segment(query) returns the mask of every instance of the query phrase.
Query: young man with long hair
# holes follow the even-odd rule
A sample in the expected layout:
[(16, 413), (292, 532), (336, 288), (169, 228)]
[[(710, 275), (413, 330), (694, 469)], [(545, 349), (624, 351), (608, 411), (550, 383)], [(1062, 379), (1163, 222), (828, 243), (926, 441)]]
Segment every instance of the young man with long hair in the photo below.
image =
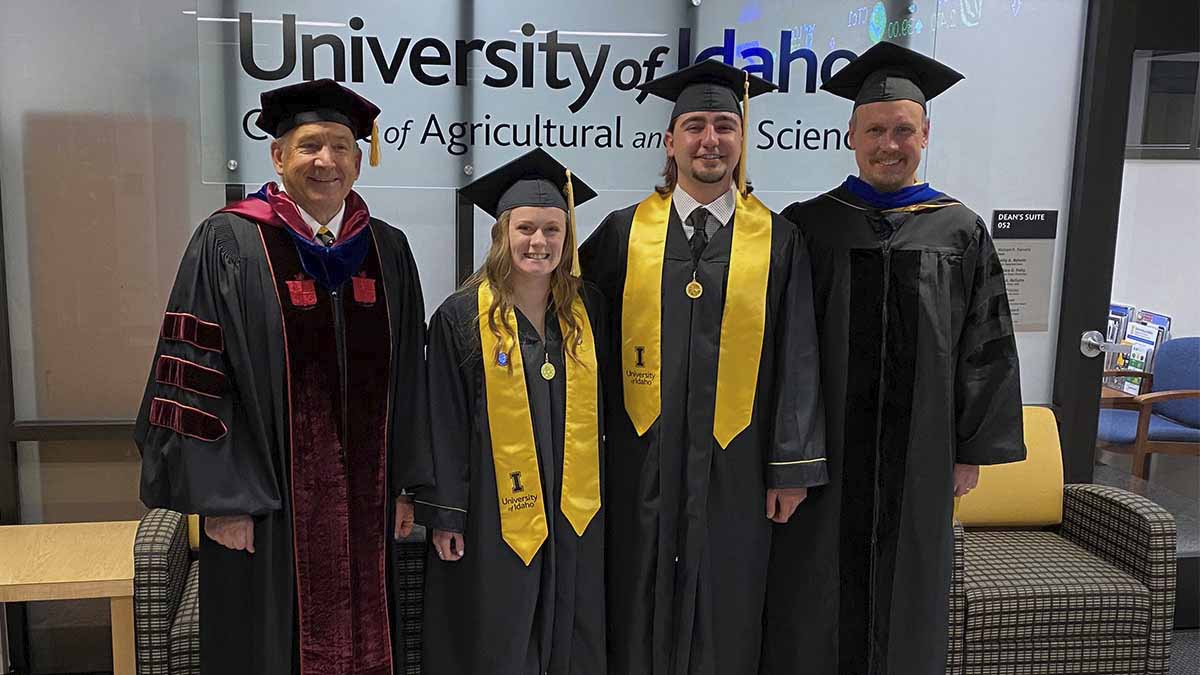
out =
[(585, 278), (595, 281), (612, 305), (613, 352), (608, 424), (607, 568), (610, 672), (626, 675), (716, 675), (757, 673), (766, 571), (773, 523), (787, 522), (810, 488), (826, 482), (808, 255), (794, 227), (766, 208), (745, 186), (747, 99), (774, 86), (717, 61), (706, 61), (644, 85), (650, 92), (675, 102), (666, 136), (666, 183), (639, 204), (610, 213), (580, 250)]

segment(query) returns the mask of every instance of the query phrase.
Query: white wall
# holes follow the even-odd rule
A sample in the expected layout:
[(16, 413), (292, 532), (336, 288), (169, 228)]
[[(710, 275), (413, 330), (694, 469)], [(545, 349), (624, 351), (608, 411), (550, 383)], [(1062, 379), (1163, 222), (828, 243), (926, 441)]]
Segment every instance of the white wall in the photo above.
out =
[(1124, 169), (1112, 293), (1113, 300), (1173, 316), (1172, 333), (1175, 337), (1200, 335), (1200, 160), (1126, 160)]
[(1080, 73), (1085, 32), (1086, 2), (1074, 1), (988, 5), (987, 19), (978, 26), (939, 31), (935, 56), (967, 75), (965, 80), (930, 104), (931, 134), (926, 164), (929, 183), (973, 208), (990, 225), (993, 209), (1049, 209), (1059, 211), (1054, 260), (1052, 264), (1048, 331), (1017, 333), (1023, 402), (1032, 406), (1051, 402), (1058, 331), (1058, 319), (1066, 241)]

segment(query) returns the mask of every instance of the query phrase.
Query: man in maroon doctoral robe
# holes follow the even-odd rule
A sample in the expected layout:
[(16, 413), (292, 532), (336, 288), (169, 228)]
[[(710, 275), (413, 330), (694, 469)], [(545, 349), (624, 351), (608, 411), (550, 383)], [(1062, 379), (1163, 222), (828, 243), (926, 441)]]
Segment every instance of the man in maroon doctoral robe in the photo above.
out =
[(145, 504), (204, 516), (199, 585), (201, 671), (206, 674), (301, 675), (391, 675), (401, 664), (402, 637), (392, 601), (391, 542), (412, 529), (411, 491), (431, 483), (424, 390), (411, 384), (424, 382), (424, 308), (416, 266), (403, 232), (371, 217), (363, 200), (352, 190), (363, 156), (356, 140), (370, 137), (379, 108), (329, 79), (264, 92), (258, 126), (274, 137), (270, 154), (283, 185), (268, 183), (251, 197), (220, 210), (200, 225), (184, 254), (164, 318), (134, 437), (142, 453), (141, 497)]

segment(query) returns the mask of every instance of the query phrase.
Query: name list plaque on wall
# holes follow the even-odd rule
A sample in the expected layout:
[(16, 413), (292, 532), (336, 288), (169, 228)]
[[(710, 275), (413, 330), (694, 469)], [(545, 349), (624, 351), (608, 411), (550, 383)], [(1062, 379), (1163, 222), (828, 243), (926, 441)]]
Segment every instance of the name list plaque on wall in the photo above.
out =
[(1014, 328), (1018, 332), (1046, 332), (1048, 328), (1052, 274), (1058, 214), (1057, 210), (994, 210), (992, 221), (992, 235), (1004, 272)]

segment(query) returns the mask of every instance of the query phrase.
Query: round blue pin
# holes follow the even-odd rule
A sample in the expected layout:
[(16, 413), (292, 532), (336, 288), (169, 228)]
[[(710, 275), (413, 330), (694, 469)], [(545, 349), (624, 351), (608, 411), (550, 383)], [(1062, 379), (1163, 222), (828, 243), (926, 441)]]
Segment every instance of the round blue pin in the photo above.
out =
[(500, 351), (497, 356), (497, 362), (499, 366), (504, 367), (508, 366), (509, 358), (506, 352)]

